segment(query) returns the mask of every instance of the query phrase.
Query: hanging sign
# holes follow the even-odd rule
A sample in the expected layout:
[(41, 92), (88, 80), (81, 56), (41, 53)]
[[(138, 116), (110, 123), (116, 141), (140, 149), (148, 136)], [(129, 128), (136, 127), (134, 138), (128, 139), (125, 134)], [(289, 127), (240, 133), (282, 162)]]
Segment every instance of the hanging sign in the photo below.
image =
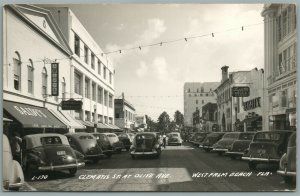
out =
[(232, 87), (232, 97), (248, 97), (250, 94), (250, 88), (246, 86), (241, 86), (239, 87)]
[(59, 63), (51, 63), (51, 95), (54, 96), (58, 96), (59, 94)]

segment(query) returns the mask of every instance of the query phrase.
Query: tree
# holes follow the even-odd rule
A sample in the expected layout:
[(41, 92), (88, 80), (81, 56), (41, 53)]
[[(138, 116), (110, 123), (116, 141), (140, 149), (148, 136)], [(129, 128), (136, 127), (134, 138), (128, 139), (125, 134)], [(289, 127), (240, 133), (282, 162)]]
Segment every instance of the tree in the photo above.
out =
[(166, 114), (168, 113), (164, 111), (158, 118), (157, 127), (158, 131), (159, 131), (163, 133), (169, 132), (168, 127), (169, 129), (170, 122), (170, 118), (168, 114)]
[(177, 110), (174, 115), (174, 121), (176, 124), (177, 125), (181, 128), (183, 127), (184, 123), (184, 118), (183, 114), (179, 111)]
[(155, 122), (147, 115), (145, 115), (146, 119), (147, 129), (151, 132), (156, 132), (156, 122)]

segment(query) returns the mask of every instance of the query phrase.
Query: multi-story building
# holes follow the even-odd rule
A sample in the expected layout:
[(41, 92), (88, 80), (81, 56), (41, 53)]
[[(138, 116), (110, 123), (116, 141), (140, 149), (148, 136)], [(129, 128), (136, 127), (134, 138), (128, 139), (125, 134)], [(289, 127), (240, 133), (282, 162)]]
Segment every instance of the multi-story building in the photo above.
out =
[(200, 113), (201, 116), (202, 112), (202, 106), (209, 102), (212, 103), (216, 103), (216, 94), (213, 92), (220, 83), (218, 82), (207, 82), (203, 83), (195, 82), (189, 82), (184, 84), (184, 125), (192, 127), (193, 125), (193, 113), (198, 109)]
[[(84, 126), (71, 117), (69, 112), (61, 110), (60, 105), (61, 101), (71, 89), (71, 79), (70, 72), (71, 68), (70, 59), (72, 55), (72, 51), (67, 42), (49, 11), (35, 6), (25, 5), (4, 5), (3, 22), (3, 44), (4, 48), (3, 59), (3, 115), (13, 120), (10, 127), (8, 128), (10, 132), (19, 131), (23, 134), (42, 132), (59, 132), (63, 133), (77, 129), (84, 129)], [(55, 85), (51, 85), (51, 78), (55, 73), (56, 85), (59, 84), (59, 88), (51, 89)], [(59, 93), (53, 97), (52, 90)], [(58, 67), (52, 67), (53, 63), (58, 63)], [(58, 69), (58, 73), (53, 71), (52, 68)]]
[(200, 113), (200, 111), (198, 108), (193, 112), (192, 117), (193, 115), (193, 126), (194, 130), (198, 131), (202, 130), (202, 121)]
[[(217, 95), (218, 115), (218, 123), (220, 131), (238, 131), (236, 128), (236, 122), (240, 122), (244, 120), (245, 116), (245, 112), (241, 111), (241, 107), (244, 102), (257, 97), (261, 96), (262, 88), (262, 83), (259, 81), (263, 81), (263, 70), (254, 69), (249, 71), (240, 71), (228, 73), (228, 66), (224, 66), (221, 68), (222, 72), (222, 79), (220, 84), (215, 91)], [(232, 87), (237, 87), (239, 86), (245, 86), (249, 87), (250, 91), (250, 97), (247, 98), (235, 97), (232, 96)], [(261, 111), (257, 113), (261, 116)], [(244, 114), (239, 114), (242, 112)]]
[(120, 128), (126, 130), (130, 130), (134, 129), (136, 122), (135, 118), (136, 116), (136, 112), (134, 107), (131, 103), (126, 100), (125, 101), (124, 95), (122, 95), (122, 99), (116, 99), (114, 100), (115, 108), (115, 124)]
[(96, 128), (102, 129), (109, 128), (116, 128), (114, 125), (114, 92), (115, 94), (114, 85), (114, 68), (107, 56), (103, 52), (99, 46), (70, 9), (65, 7), (46, 7), (46, 9), (50, 10), (54, 18), (60, 27), (62, 32), (66, 38), (67, 42), (73, 53), (73, 54), (70, 58), (71, 63), (70, 78), (71, 88), (65, 97), (67, 99), (71, 98), (75, 99), (82, 100), (83, 104), (82, 110), (73, 112), (75, 118), (82, 121), (86, 126), (91, 128), (92, 130)]
[(218, 131), (217, 120), (217, 104), (215, 103), (207, 103), (202, 107), (202, 111), (203, 127), (203, 131), (208, 132), (214, 131)]
[(262, 13), (265, 22), (264, 26), (265, 36), (265, 76), (265, 89), (264, 96), (269, 98), (264, 103), (264, 117), (266, 118), (264, 121), (264, 129), (268, 130), (279, 129), (296, 129), (296, 100), (297, 90), (296, 85), (297, 81), (296, 72), (297, 66), (296, 62), (297, 46), (296, 15), (296, 4), (265, 4)]

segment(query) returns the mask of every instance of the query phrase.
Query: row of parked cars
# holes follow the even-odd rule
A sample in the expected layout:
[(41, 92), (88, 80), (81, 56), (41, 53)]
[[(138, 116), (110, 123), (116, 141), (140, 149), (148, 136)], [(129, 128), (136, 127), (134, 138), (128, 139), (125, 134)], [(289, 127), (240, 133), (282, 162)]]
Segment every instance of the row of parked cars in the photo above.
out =
[(283, 176), (284, 180), (287, 182), (295, 181), (296, 175), (296, 131), (283, 130), (279, 131), (270, 131), (248, 132), (203, 132), (195, 133), (189, 137), (189, 142), (201, 148), (207, 152), (215, 152), (219, 154), (228, 156), (232, 159), (241, 159), (248, 162), (249, 169), (254, 170), (258, 164), (268, 164), (268, 166), (277, 168), (277, 173)]
[(97, 162), (102, 158), (110, 158), (113, 153), (119, 153), (124, 149), (129, 151), (135, 135), (132, 133), (119, 133), (119, 135), (112, 133), (89, 133), (81, 132), (79, 133), (68, 133), (64, 135), (51, 133), (37, 134), (27, 135), (23, 137), (21, 145), (20, 163), (13, 159), (9, 141), (6, 135), (3, 135), (3, 169), (4, 167), (3, 182), (4, 188), (10, 190), (18, 190), (24, 182), (24, 175), (30, 178), (39, 172), (46, 171), (67, 170), (72, 176), (76, 173), (78, 168), (83, 167), (87, 161)]

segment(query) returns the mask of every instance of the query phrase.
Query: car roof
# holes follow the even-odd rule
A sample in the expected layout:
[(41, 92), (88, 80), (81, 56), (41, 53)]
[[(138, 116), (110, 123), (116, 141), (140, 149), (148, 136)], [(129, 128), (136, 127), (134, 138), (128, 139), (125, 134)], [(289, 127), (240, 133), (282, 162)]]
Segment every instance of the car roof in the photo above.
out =
[(295, 131), (290, 130), (275, 130), (273, 131), (259, 131), (256, 133), (291, 133)]
[(104, 133), (102, 134), (108, 135), (112, 134), (118, 136), (114, 133)]
[(155, 137), (156, 133), (152, 132), (141, 132), (143, 133), (138, 133), (135, 135), (146, 135), (144, 134), (154, 135)]
[(50, 133), (45, 133), (41, 134), (33, 134), (24, 136), (24, 138), (26, 141), (26, 147), (27, 149), (37, 147), (42, 146), (41, 140), (39, 140), (43, 137), (59, 137), (61, 140), (63, 145), (69, 145), (69, 143), (66, 136), (60, 134)]

